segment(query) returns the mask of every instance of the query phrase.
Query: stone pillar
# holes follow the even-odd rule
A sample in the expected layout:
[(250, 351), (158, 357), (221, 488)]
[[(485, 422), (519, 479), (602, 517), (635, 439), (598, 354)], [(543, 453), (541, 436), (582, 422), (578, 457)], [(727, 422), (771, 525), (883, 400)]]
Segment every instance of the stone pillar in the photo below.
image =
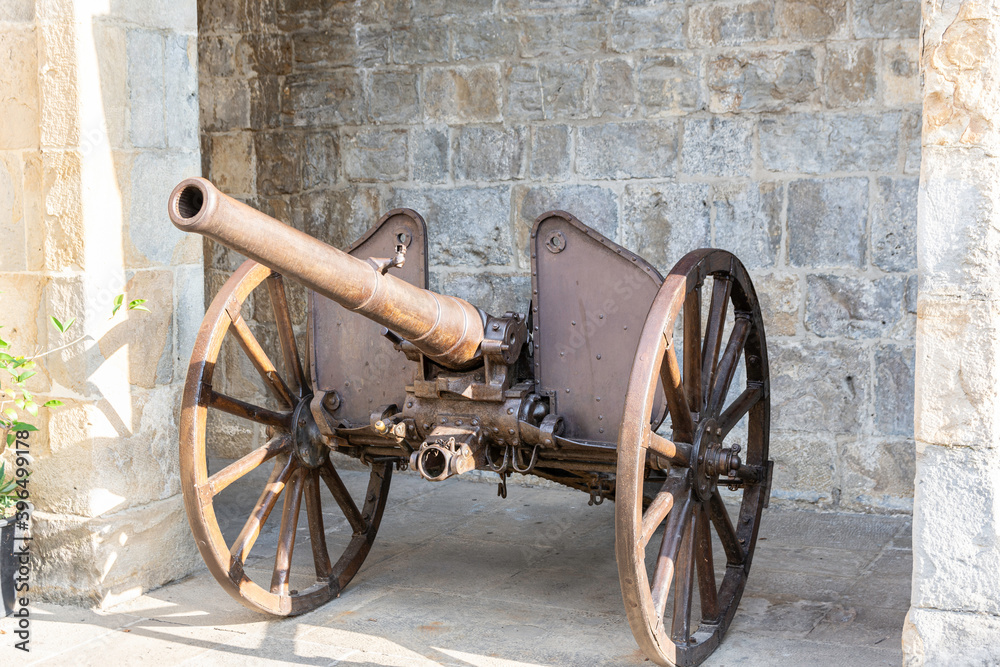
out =
[(915, 406), (917, 463), (913, 534), (914, 565), (911, 607), (903, 633), (907, 665), (994, 664), (1000, 662), (1000, 410), (1000, 36), (1000, 1), (954, 2), (925, 1), (922, 64), (925, 76), (923, 146), (918, 212), (919, 278)]
[[(46, 357), (28, 387), (42, 397), (62, 399), (65, 407), (40, 413), (32, 443), (31, 495), (35, 508), (33, 530), (37, 558), (32, 591), (54, 600), (109, 604), (188, 573), (198, 562), (182, 506), (177, 459), (177, 429), (180, 393), (203, 302), (201, 241), (178, 233), (166, 218), (165, 201), (173, 183), (200, 172), (197, 101), (196, 0), (97, 2), (79, 0), (5, 0), (0, 4), (0, 227), (5, 249), (0, 255), (0, 318), (6, 338), (23, 352), (56, 348), (84, 334), (85, 339)], [(151, 312), (123, 312), (109, 320), (115, 294), (147, 299)], [(67, 335), (61, 335), (48, 324), (50, 316), (77, 319)]]

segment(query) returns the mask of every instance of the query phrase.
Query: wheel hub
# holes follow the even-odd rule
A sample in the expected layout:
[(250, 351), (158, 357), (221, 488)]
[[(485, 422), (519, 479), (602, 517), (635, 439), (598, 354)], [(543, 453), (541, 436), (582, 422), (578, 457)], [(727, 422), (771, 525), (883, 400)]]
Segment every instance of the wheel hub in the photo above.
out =
[(719, 476), (740, 469), (741, 463), (738, 453), (741, 446), (733, 445), (730, 449), (723, 446), (724, 435), (722, 429), (714, 419), (709, 418), (703, 421), (699, 426), (695, 436), (690, 465), (693, 473), (693, 484), (695, 492), (701, 500), (707, 500), (717, 487)]
[(308, 395), (300, 401), (293, 414), (292, 439), (293, 439), (295, 455), (302, 465), (308, 468), (316, 468), (325, 463), (328, 455), (328, 450), (310, 409), (312, 395)]

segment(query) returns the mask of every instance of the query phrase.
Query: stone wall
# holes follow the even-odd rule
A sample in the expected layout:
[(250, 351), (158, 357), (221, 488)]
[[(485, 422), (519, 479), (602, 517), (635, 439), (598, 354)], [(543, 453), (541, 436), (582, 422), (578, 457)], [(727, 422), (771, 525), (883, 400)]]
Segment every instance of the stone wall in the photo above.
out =
[[(27, 387), (43, 399), (60, 398), (66, 406), (40, 413), (32, 443), (30, 491), (35, 510), (32, 530), (36, 557), (31, 597), (109, 604), (188, 573), (198, 560), (181, 503), (177, 450), (177, 427), (181, 386), (203, 302), (202, 244), (175, 231), (166, 217), (165, 199), (175, 181), (199, 171), (195, 0), (148, 3), (142, 0), (102, 3), (67, 0), (4, 0), (0, 5), (0, 229), (4, 243), (0, 259), (0, 320), (5, 338), (23, 355), (70, 345), (44, 358)], [(115, 294), (147, 299), (151, 312), (122, 312), (109, 320)], [(52, 316), (77, 320), (64, 337), (48, 323)]]
[[(916, 0), (794, 0), (734, 2), (672, 2), (487, 0), (342, 2), (335, 0), (277, 0), (261, 3), (203, 0), (198, 8), (203, 171), (223, 189), (330, 243), (344, 247), (392, 206), (410, 206), (424, 215), (429, 226), (433, 288), (462, 296), (492, 312), (525, 308), (530, 293), (526, 244), (531, 220), (545, 210), (561, 207), (654, 263), (664, 273), (688, 251), (708, 244), (732, 250), (749, 266), (765, 306), (772, 369), (774, 497), (819, 508), (885, 512), (910, 511), (913, 489), (913, 402), (916, 192), (920, 153), (920, 86), (917, 59), (920, 6)], [(241, 258), (209, 243), (206, 292), (212, 296)]]

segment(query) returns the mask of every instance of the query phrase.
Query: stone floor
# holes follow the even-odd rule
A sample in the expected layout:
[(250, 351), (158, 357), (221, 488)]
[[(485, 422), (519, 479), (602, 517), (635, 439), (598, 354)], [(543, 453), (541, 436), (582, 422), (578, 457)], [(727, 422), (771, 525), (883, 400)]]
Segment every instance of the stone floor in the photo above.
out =
[[(410, 666), (415, 665), (649, 665), (635, 645), (624, 616), (615, 562), (612, 502), (589, 508), (585, 494), (568, 490), (511, 486), (507, 500), (497, 499), (494, 485), (464, 481), (429, 484), (409, 475), (395, 478), (379, 536), (364, 567), (338, 600), (295, 619), (270, 619), (243, 608), (222, 591), (205, 570), (105, 612), (50, 605), (33, 607), (32, 654), (15, 653), (12, 618), (0, 621), (0, 664), (101, 665), (261, 665), (265, 664)], [(765, 517), (746, 593), (726, 639), (706, 665), (901, 665), (901, 629), (909, 598), (911, 558), (909, 518), (826, 514), (770, 509)], [(345, 473), (346, 484), (359, 493), (365, 481), (358, 473)], [(331, 535), (343, 530), (332, 518), (326, 524)], [(273, 530), (262, 536), (258, 549), (274, 538)], [(303, 544), (295, 552), (310, 554)]]

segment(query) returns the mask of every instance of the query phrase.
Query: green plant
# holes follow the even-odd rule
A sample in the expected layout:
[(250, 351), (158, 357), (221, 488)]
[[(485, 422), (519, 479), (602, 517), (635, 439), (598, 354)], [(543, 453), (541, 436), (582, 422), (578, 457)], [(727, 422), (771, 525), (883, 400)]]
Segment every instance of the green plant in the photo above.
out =
[[(49, 355), (72, 347), (87, 340), (89, 336), (81, 335), (48, 350), (37, 349), (29, 354), (16, 354), (9, 342), (4, 340), (0, 331), (0, 455), (14, 443), (17, 431), (33, 432), (39, 430), (32, 422), (38, 415), (40, 409), (54, 409), (63, 405), (62, 401), (53, 399), (38, 403), (35, 396), (27, 387), (28, 380), (37, 374), (38, 361)], [(12, 513), (16, 500), (17, 485), (14, 479), (6, 480), (4, 462), (0, 459), (0, 519)], [(125, 303), (125, 294), (119, 294), (113, 301), (110, 319), (115, 317), (124, 304), (126, 311), (150, 311), (145, 305), (147, 299), (133, 299)], [(53, 316), (50, 320), (51, 325), (64, 337), (76, 321), (74, 317), (65, 321)]]

